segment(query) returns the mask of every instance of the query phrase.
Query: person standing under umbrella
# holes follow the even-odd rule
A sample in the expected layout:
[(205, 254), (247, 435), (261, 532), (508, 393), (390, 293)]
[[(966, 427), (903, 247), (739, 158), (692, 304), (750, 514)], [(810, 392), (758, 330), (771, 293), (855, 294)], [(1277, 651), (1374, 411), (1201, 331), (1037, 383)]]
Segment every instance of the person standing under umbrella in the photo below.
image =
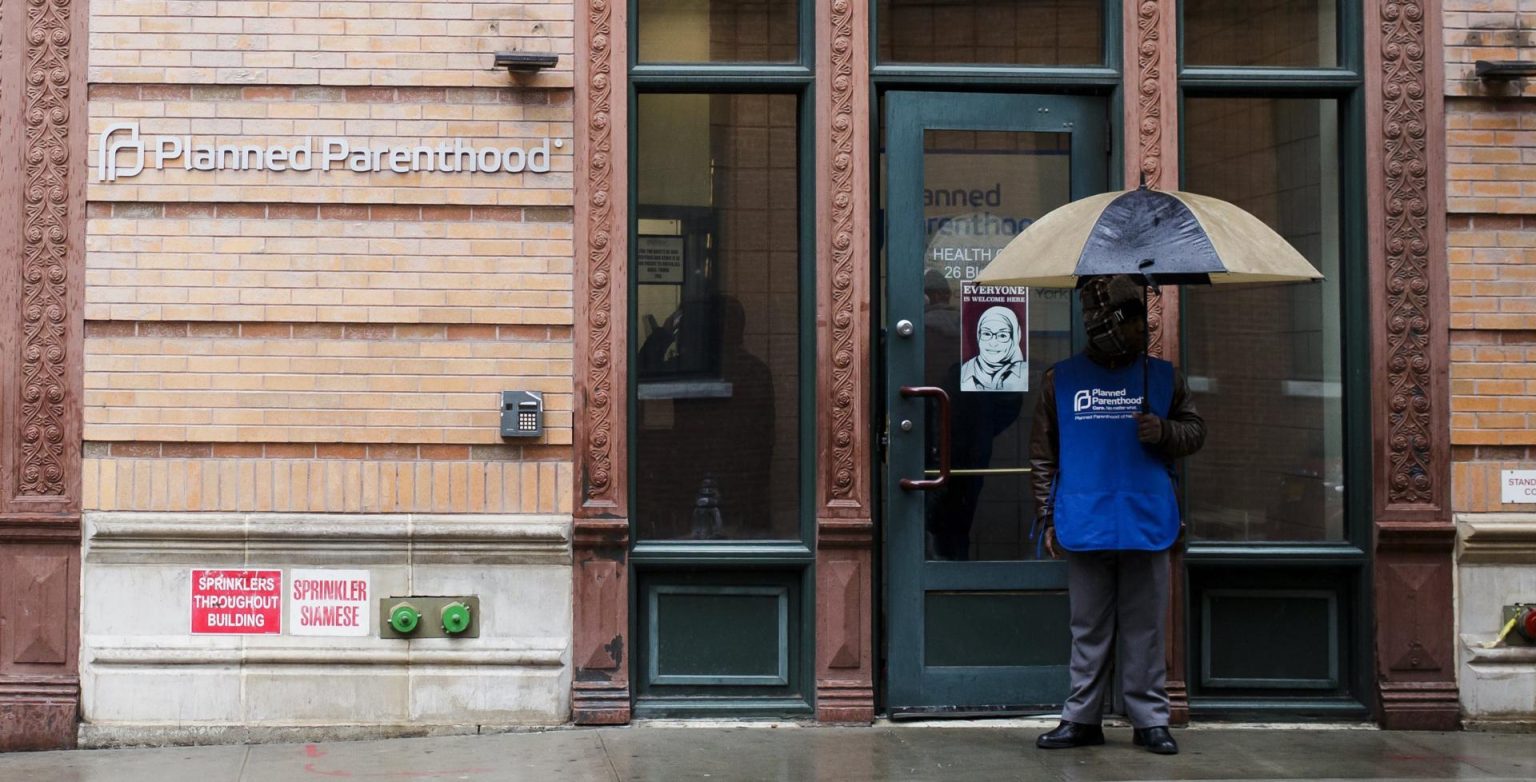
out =
[(1158, 754), (1176, 754), (1179, 749), (1168, 729), (1169, 709), (1165, 686), (1164, 642), (1170, 578), (1169, 552), (1181, 528), (1172, 461), (1198, 451), (1205, 438), (1205, 424), (1193, 406), (1186, 383), (1170, 363), (1145, 356), (1145, 291), (1133, 276), (1089, 276), (1079, 288), (1089, 346), (1081, 353), (1057, 364), (1045, 373), (1035, 412), (1030, 446), (1032, 490), (1037, 522), (1049, 555), (1067, 560), (1072, 643), (1070, 663), (1071, 689), (1058, 727), (1037, 738), (1037, 747), (1052, 749), (1104, 744), (1101, 720), (1113, 660), (1136, 744)]

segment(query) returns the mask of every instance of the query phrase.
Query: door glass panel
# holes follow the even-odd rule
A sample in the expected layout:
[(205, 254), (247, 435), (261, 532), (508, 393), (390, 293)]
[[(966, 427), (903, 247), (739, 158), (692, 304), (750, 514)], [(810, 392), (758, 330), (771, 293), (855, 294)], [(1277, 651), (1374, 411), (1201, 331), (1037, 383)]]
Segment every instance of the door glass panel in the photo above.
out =
[(798, 3), (793, 0), (638, 0), (638, 62), (643, 63), (754, 62), (795, 62), (798, 58)]
[[(924, 137), (924, 383), (945, 389), (951, 397), (951, 479), (946, 487), (926, 493), (927, 556), (931, 560), (1024, 560), (1043, 556), (1030, 536), (1033, 519), (1030, 497), (1028, 446), (1031, 417), (1043, 371), (1071, 354), (1072, 291), (977, 286), (973, 280), (1010, 239), (1042, 214), (1070, 200), (1070, 134), (1042, 132), (927, 130)], [(927, 417), (927, 473), (937, 474), (941, 422), (935, 409)]]
[(1279, 232), (1326, 276), (1322, 283), (1184, 287), (1182, 295), (1183, 367), (1210, 434), (1203, 449), (1187, 460), (1187, 520), (1194, 539), (1231, 541), (1339, 541), (1345, 538), (1340, 281), (1340, 195), (1337, 103), (1327, 100), (1285, 99), (1189, 98), (1185, 105), (1185, 186), (1192, 191), (1233, 201)]
[(637, 245), (633, 252), (636, 293), (632, 307), (636, 345), (635, 528), (640, 539), (794, 539), (799, 537), (800, 476), (800, 311), (797, 98), (791, 95), (651, 94), (638, 97)]
[(1089, 65), (1103, 62), (1103, 0), (878, 0), (877, 13), (878, 56), (880, 63), (936, 63), (1020, 65)]
[(1337, 35), (1338, 13), (1336, 0), (1183, 0), (1183, 36), (1186, 65), (1209, 66), (1330, 67), (1337, 65)]

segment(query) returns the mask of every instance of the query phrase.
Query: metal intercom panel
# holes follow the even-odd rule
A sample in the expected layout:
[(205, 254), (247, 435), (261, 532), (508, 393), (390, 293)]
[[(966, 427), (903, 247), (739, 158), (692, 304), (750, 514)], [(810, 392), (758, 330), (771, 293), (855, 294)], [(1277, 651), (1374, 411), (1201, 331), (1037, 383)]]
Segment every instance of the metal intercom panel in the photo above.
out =
[(544, 433), (544, 408), (542, 392), (528, 391), (503, 391), (502, 396), (501, 427), (501, 437), (539, 437)]

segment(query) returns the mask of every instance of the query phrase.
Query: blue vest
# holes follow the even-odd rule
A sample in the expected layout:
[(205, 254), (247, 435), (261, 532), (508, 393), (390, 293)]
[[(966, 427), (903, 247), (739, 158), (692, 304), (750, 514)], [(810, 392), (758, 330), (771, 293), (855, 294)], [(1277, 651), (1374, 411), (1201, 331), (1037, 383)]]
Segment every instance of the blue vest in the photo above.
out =
[[(1054, 366), (1054, 382), (1059, 441), (1058, 472), (1054, 488), (1053, 510), (1057, 539), (1063, 548), (1073, 551), (1114, 550), (1165, 550), (1175, 542), (1179, 526), (1179, 511), (1169, 464), (1152, 447), (1139, 443), (1134, 415), (1142, 410), (1143, 366), (1140, 360), (1116, 369), (1104, 368), (1080, 353)], [(1164, 360), (1152, 359), (1149, 367), (1150, 411), (1166, 419), (1172, 404), (1173, 366)]]

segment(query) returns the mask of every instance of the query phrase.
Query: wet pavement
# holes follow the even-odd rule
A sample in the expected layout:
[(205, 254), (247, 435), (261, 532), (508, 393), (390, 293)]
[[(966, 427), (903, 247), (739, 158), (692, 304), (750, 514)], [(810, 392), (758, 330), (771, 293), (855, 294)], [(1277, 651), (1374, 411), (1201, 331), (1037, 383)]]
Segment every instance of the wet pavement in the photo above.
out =
[(856, 781), (863, 780), (1227, 780), (1302, 779), (1313, 780), (1536, 780), (1536, 735), (1479, 733), (1405, 733), (1358, 729), (1238, 729), (1205, 727), (1174, 731), (1184, 752), (1174, 757), (1155, 756), (1131, 745), (1129, 729), (1107, 728), (1107, 746), (1042, 752), (1032, 746), (1039, 727), (905, 725), (856, 728), (794, 726), (708, 727), (650, 726), (312, 744), (283, 744), (0, 754), (0, 782), (283, 782), (341, 780), (467, 780), (474, 782), (567, 780)]

